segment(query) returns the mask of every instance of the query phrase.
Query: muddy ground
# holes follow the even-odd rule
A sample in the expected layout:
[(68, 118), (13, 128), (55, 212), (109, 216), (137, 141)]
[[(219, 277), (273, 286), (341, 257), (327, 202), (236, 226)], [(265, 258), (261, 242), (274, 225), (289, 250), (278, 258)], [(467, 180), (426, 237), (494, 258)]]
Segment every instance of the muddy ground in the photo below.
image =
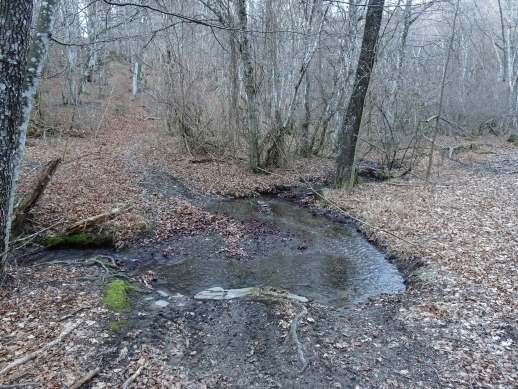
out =
[[(145, 366), (135, 381), (135, 387), (172, 387), (299, 388), (407, 386), (444, 387), (439, 371), (447, 361), (445, 355), (429, 347), (431, 334), (417, 330), (399, 317), (399, 311), (427, 292), (424, 286), (411, 280), (416, 270), (406, 262), (396, 263), (407, 280), (407, 290), (404, 294), (380, 296), (360, 305), (337, 307), (310, 302), (297, 330), (307, 366), (299, 359), (295, 342), (290, 333), (290, 325), (303, 307), (288, 301), (268, 301), (254, 298), (224, 302), (202, 302), (194, 300), (192, 295), (166, 294), (159, 289), (161, 274), (153, 271), (155, 266), (173, 261), (193, 250), (202, 251), (223, 261), (252, 261), (261, 251), (281, 249), (279, 245), (288, 245), (295, 249), (305, 241), (283, 235), (268, 226), (249, 225), (245, 222), (240, 226), (245, 232), (239, 241), (240, 248), (248, 253), (244, 258), (229, 256), (224, 236), (213, 230), (199, 231), (194, 234), (182, 234), (158, 244), (144, 240), (134, 247), (116, 253), (109, 250), (45, 252), (31, 257), (31, 261), (41, 265), (21, 268), (15, 276), (13, 290), (5, 294), (2, 316), (29, 322), (6, 337), (5, 344), (12, 344), (11, 339), (33, 339), (35, 331), (32, 325), (52, 323), (45, 331), (57, 335), (66, 322), (80, 322), (77, 332), (73, 332), (59, 351), (49, 350), (51, 354), (22, 365), (2, 378), (2, 383), (36, 382), (36, 387), (60, 387), (67, 385), (98, 366), (101, 372), (85, 386), (97, 388), (118, 386), (141, 366)], [(113, 313), (102, 304), (102, 296), (112, 276), (98, 266), (85, 267), (81, 264), (98, 255), (111, 255), (116, 261), (120, 269), (142, 292), (130, 293), (131, 307), (128, 311)], [(158, 191), (165, 196), (190, 198), (194, 195), (177, 178), (162, 187), (152, 180), (145, 184), (148, 192)], [(330, 219), (348, 222), (336, 213), (316, 206), (314, 200), (299, 190), (281, 196), (305, 205), (313, 203), (315, 214), (326, 214)], [(54, 318), (63, 314), (59, 306), (54, 306), (56, 299), (69, 302), (63, 306), (72, 313), (65, 321)], [(26, 313), (32, 308), (49, 310), (48, 317), (37, 318)], [(47, 265), (43, 262), (74, 260), (73, 264)], [(15, 355), (5, 350), (0, 357), (5, 362)], [(155, 306), (154, 301), (168, 301), (165, 307)], [(65, 364), (57, 374), (53, 364)], [(76, 307), (89, 307), (74, 314)], [(43, 301), (34, 301), (34, 294)], [(53, 301), (49, 304), (47, 294)]]
[[(332, 169), (333, 161), (320, 158), (293, 161), (287, 169), (279, 169), (268, 175), (253, 175), (236, 155), (201, 163), (180, 149), (181, 142), (163, 132), (146, 111), (146, 101), (133, 101), (124, 87), (114, 90), (114, 107), (108, 107), (101, 123), (94, 119), (95, 137), (85, 128), (71, 134), (59, 128), (69, 126), (63, 118), (54, 119), (58, 135), (49, 139), (29, 139), (20, 191), (25, 191), (41, 166), (55, 156), (65, 159), (33, 213), (29, 233), (55, 225), (49, 232), (60, 232), (66, 225), (123, 204), (132, 206), (131, 211), (101, 227), (115, 231), (119, 250), (41, 253), (27, 256), (17, 251), (6, 283), (0, 288), (0, 371), (18, 359), (38, 350), (37, 356), (0, 374), (0, 385), (23, 384), (27, 387), (66, 388), (98, 367), (96, 373), (83, 387), (100, 388), (119, 387), (137, 372), (132, 386), (142, 388), (274, 388), (485, 387), (512, 388), (518, 383), (518, 340), (516, 248), (518, 244), (518, 181), (518, 150), (501, 139), (439, 139), (446, 144), (475, 143), (483, 145), (456, 157), (456, 161), (443, 161), (438, 154), (431, 183), (423, 183), (417, 170), (403, 179), (379, 183), (364, 183), (350, 192), (324, 191), (327, 202), (315, 201), (304, 181), (322, 185)], [(240, 222), (205, 209), (205, 204), (221, 196), (245, 197), (299, 185), (303, 189), (290, 199), (341, 221), (352, 220), (332, 210), (337, 206), (361, 222), (354, 225), (384, 251), (406, 279), (406, 291), (400, 294), (379, 296), (353, 306), (339, 307), (310, 302), (296, 330), (308, 365), (303, 369), (289, 326), (302, 310), (300, 305), (285, 301), (261, 301), (254, 299), (224, 302), (197, 302), (189, 295), (159, 294), (160, 277), (149, 264), (175, 261), (194, 247), (224, 261), (252, 260), (262, 250), (273, 250), (280, 245), (305, 245), (261, 224)], [(140, 290), (129, 294), (133, 308), (116, 313), (107, 308), (103, 301), (107, 284), (114, 278), (114, 272)], [(104, 254), (113, 258), (118, 269), (107, 270), (89, 259)], [(44, 348), (71, 325), (76, 327), (59, 342)], [(40, 264), (40, 262), (72, 260), (69, 264)], [(167, 307), (152, 307), (156, 300), (166, 300)], [(40, 251), (37, 241), (25, 248)], [(113, 83), (124, 86), (125, 78)], [(123, 73), (114, 68), (114, 77)]]
[[(145, 367), (135, 381), (135, 387), (215, 387), (258, 388), (377, 387), (384, 385), (443, 387), (435, 366), (441, 366), (444, 357), (429, 348), (424, 334), (417, 334), (397, 317), (399, 310), (413, 294), (422, 292), (422, 288), (414, 288), (414, 282), (409, 282), (406, 294), (378, 297), (362, 305), (338, 307), (311, 302), (296, 331), (307, 365), (300, 360), (294, 338), (290, 335), (291, 323), (303, 308), (286, 300), (272, 301), (253, 298), (224, 302), (194, 300), (192, 295), (166, 294), (160, 288), (161, 274), (153, 270), (193, 252), (203, 253), (221, 261), (254, 261), (261, 252), (280, 250), (287, 246), (295, 251), (308, 242), (252, 220), (238, 222), (241, 233), (233, 252), (228, 250), (227, 234), (217, 229), (186, 231), (157, 243), (152, 232), (133, 246), (117, 252), (108, 250), (41, 252), (28, 257), (29, 268), (21, 267), (13, 280), (12, 291), (5, 292), (2, 316), (29, 323), (6, 337), (6, 345), (14, 339), (38, 337), (32, 327), (38, 321), (38, 327), (50, 322), (49, 328), (38, 330), (56, 334), (68, 322), (80, 322), (77, 332), (73, 332), (58, 352), (37, 359), (12, 370), (2, 378), (2, 383), (20, 383), (22, 377), (38, 383), (37, 387), (58, 387), (70, 384), (99, 365), (100, 373), (85, 386), (96, 388), (118, 386), (141, 365)], [(114, 258), (123, 275), (139, 286), (140, 292), (130, 293), (131, 309), (118, 313), (111, 312), (102, 302), (106, 284), (114, 277), (98, 266), (83, 266), (93, 257), (105, 255)], [(180, 180), (167, 174), (149, 172), (140, 184), (147, 195), (195, 201), (202, 209), (215, 199), (212, 195), (197, 195)], [(326, 215), (330, 220), (351, 224), (347, 219), (335, 212), (318, 207), (314, 196), (303, 187), (279, 194), (284, 200), (312, 207), (315, 214)], [(53, 318), (62, 314), (56, 300), (69, 301), (62, 306), (73, 314), (64, 320)], [(26, 312), (36, 308), (51, 311), (46, 318), (36, 318)], [(56, 374), (51, 363), (64, 364), (70, 359), (68, 370)], [(413, 270), (406, 263), (399, 263), (399, 268), (408, 280)], [(14, 354), (4, 351), (0, 358), (7, 362)], [(166, 307), (155, 306), (155, 301), (167, 301)], [(73, 261), (66, 265), (54, 261)], [(77, 308), (89, 307), (74, 314)], [(77, 354), (83, 355), (78, 365)], [(31, 281), (41, 278), (39, 284)]]

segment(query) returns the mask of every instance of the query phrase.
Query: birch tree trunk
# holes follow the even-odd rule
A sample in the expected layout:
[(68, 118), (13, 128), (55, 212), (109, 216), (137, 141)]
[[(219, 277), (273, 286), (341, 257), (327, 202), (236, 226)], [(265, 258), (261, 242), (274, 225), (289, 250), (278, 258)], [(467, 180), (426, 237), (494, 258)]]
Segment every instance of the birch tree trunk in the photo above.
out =
[(4, 0), (0, 0), (0, 257), (0, 273), (5, 269), (18, 171), (22, 160), (26, 137), (27, 128), (29, 121), (34, 97), (47, 53), (50, 35), (58, 0), (47, 0), (41, 3), (35, 34), (29, 49), (29, 39), (32, 17), (33, 0), (19, 0), (15, 2)]
[(364, 105), (376, 56), (376, 47), (383, 14), (384, 0), (369, 0), (362, 46), (358, 63), (355, 82), (353, 88), (352, 95), (350, 99), (340, 131), (338, 139), (338, 154), (336, 162), (336, 177), (335, 182), (336, 186), (340, 188), (349, 183), (352, 187), (355, 178), (354, 163), (357, 143), (363, 112)]
[(20, 141), (20, 122), (24, 113), (23, 100), (23, 91), (33, 4), (32, 0), (19, 1), (15, 5), (7, 0), (1, 0), (0, 5), (0, 251), (1, 255), (0, 273), (4, 273), (6, 253), (8, 247), (15, 188), (15, 174), (17, 159), (17, 146)]

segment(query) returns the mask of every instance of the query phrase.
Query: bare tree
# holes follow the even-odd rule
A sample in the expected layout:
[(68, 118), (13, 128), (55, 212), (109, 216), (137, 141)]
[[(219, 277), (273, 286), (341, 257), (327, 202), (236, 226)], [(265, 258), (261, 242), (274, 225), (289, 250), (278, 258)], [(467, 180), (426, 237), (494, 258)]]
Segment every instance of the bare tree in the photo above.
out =
[(240, 38), (239, 51), (242, 63), (243, 71), (244, 87), (247, 99), (247, 116), (248, 120), (247, 131), (249, 153), (249, 165), (252, 170), (256, 170), (260, 164), (259, 135), (259, 121), (257, 109), (257, 87), (255, 73), (252, 61), (252, 56), (248, 30), (248, 23), (247, 0), (236, 0), (240, 31)]
[(433, 160), (436, 142), (437, 137), (439, 129), (439, 125), (443, 111), (444, 98), (445, 92), (446, 80), (451, 59), (452, 52), (455, 36), (458, 16), (459, 12), (460, 4), (460, 0), (457, 0), (455, 9), (454, 14), (452, 27), (450, 37), (448, 44), (447, 51), (445, 57), (445, 61), (443, 69), (439, 96), (438, 111), (435, 117), (434, 122), (435, 123), (431, 145), (430, 152), (426, 174), (426, 179), (429, 180), (433, 164)]
[(365, 101), (376, 56), (376, 47), (383, 14), (384, 0), (369, 0), (363, 37), (363, 41), (357, 68), (356, 78), (351, 98), (348, 105), (338, 139), (338, 154), (336, 162), (336, 174), (335, 183), (337, 187), (342, 187), (348, 183), (353, 186), (355, 178), (354, 162), (356, 149)]

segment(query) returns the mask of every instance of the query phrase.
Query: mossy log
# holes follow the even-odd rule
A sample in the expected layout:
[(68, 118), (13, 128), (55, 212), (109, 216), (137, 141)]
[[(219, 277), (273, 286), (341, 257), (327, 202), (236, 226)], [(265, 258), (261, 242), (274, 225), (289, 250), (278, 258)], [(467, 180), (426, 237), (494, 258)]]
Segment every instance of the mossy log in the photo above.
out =
[(79, 234), (85, 231), (101, 224), (114, 218), (120, 214), (129, 210), (131, 207), (126, 207), (124, 208), (115, 208), (107, 212), (84, 219), (72, 225), (65, 230), (67, 235)]
[(112, 234), (106, 233), (90, 234), (92, 233), (78, 233), (75, 234), (51, 235), (43, 239), (42, 244), (48, 249), (63, 249), (76, 248), (80, 249), (89, 248), (114, 247), (114, 238)]

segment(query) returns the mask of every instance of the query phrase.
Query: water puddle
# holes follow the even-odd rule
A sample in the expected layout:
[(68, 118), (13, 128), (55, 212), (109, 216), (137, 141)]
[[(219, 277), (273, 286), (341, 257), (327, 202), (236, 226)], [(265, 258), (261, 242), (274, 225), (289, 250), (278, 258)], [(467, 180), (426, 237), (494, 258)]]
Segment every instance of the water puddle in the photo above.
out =
[(246, 259), (236, 260), (225, 258), (215, 252), (219, 244), (209, 238), (194, 240), (181, 256), (180, 263), (162, 263), (151, 267), (159, 276), (157, 287), (170, 293), (179, 293), (191, 296), (207, 288), (218, 286), (226, 289), (248, 287), (269, 287), (281, 288), (324, 304), (342, 306), (363, 301), (370, 297), (386, 293), (399, 293), (405, 289), (403, 278), (392, 264), (388, 262), (382, 253), (370, 244), (358, 233), (348, 226), (331, 220), (323, 216), (315, 216), (308, 210), (291, 203), (276, 199), (247, 199), (215, 203), (209, 207), (212, 212), (219, 212), (242, 221), (249, 221), (259, 225), (271, 226), (274, 233), (266, 237), (262, 233), (255, 243), (255, 253)]

